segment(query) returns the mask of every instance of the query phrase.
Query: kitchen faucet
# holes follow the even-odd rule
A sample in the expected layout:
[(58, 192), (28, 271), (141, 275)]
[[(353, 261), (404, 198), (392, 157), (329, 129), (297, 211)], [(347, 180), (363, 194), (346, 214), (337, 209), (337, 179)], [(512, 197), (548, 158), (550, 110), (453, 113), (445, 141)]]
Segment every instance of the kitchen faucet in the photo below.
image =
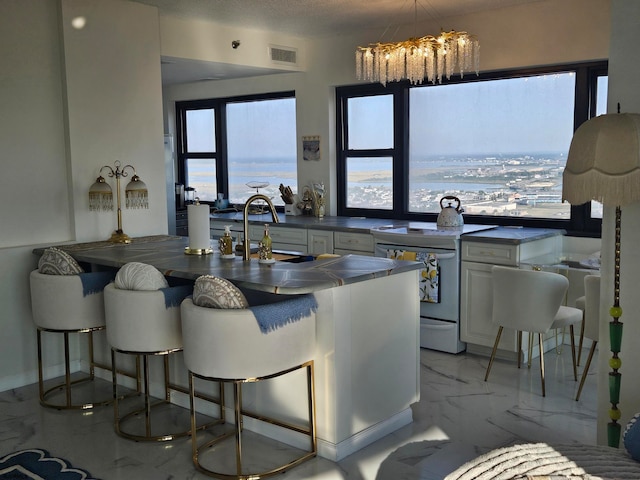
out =
[(275, 207), (271, 201), (270, 198), (263, 194), (253, 194), (246, 202), (243, 209), (243, 226), (244, 232), (243, 255), (243, 260), (250, 260), (250, 244), (248, 228), (248, 214), (250, 205), (257, 200), (264, 200), (268, 205), (271, 212), (273, 223), (279, 223), (279, 219)]

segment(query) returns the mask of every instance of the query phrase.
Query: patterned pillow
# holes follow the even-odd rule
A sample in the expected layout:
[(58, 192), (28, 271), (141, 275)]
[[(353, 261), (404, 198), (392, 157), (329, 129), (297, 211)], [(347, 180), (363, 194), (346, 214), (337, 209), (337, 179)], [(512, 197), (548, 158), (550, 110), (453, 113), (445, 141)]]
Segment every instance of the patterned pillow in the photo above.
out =
[(38, 271), (43, 274), (60, 275), (74, 275), (84, 273), (84, 271), (73, 257), (64, 251), (54, 247), (50, 247), (45, 250), (38, 263)]
[(193, 293), (193, 303), (198, 306), (211, 308), (232, 309), (241, 309), (248, 308), (249, 305), (243, 293), (237, 287), (227, 280), (222, 278), (208, 275), (204, 275), (199, 277), (195, 282)]
[(147, 264), (136, 262), (131, 262), (122, 266), (116, 275), (115, 280), (115, 287), (119, 289), (146, 291), (158, 290), (169, 286), (167, 281), (163, 274), (153, 266)]
[(631, 457), (636, 461), (640, 461), (640, 413), (633, 416), (627, 424), (623, 433), (623, 443), (626, 450)]

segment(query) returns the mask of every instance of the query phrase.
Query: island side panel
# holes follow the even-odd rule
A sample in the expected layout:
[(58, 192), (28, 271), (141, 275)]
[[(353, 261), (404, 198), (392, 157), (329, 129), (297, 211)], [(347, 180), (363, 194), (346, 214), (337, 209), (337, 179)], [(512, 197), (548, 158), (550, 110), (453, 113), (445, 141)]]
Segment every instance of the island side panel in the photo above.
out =
[(317, 385), (318, 405), (318, 431), (320, 455), (329, 458), (343, 458), (411, 421), (410, 405), (419, 400), (420, 392), (419, 370), (419, 317), (418, 270), (403, 273), (316, 292), (319, 304), (318, 319)]

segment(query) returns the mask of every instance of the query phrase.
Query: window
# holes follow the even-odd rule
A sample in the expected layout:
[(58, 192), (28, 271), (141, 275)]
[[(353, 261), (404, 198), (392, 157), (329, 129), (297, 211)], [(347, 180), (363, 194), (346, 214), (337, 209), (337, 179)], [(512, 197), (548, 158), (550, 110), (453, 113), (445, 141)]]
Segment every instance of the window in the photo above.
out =
[(338, 214), (343, 215), (361, 215), (434, 221), (440, 209), (439, 200), (446, 195), (454, 195), (461, 199), (467, 223), (523, 224), (533, 226), (551, 226), (577, 230), (590, 230), (589, 220), (597, 218), (598, 205), (586, 205), (579, 208), (562, 202), (562, 176), (571, 139), (575, 128), (590, 117), (601, 113), (606, 103), (606, 62), (482, 75), (439, 85), (410, 86), (406, 83), (344, 87), (337, 88), (338, 116)]
[(297, 169), (295, 99), (293, 91), (276, 94), (247, 97), (176, 102), (176, 110), (178, 141), (178, 180), (186, 186), (195, 188), (197, 197), (203, 202), (213, 202), (220, 193), (232, 203), (244, 203), (253, 193), (260, 192), (272, 198), (275, 205), (284, 205), (279, 193), (279, 184), (283, 184), (297, 191)]

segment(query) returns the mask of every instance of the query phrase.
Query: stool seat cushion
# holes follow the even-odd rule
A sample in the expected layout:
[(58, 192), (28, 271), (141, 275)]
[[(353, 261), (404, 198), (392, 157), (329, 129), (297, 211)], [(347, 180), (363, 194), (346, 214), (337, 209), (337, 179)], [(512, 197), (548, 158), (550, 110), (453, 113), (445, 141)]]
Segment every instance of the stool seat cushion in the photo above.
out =
[(74, 258), (66, 252), (55, 247), (51, 247), (46, 249), (40, 258), (38, 264), (38, 271), (43, 274), (58, 275), (76, 275), (85, 272)]
[(30, 274), (30, 282), (32, 313), (33, 320), (36, 326), (50, 330), (71, 331), (100, 328), (105, 325), (103, 294), (102, 290), (89, 295), (85, 295), (81, 275), (59, 275), (43, 274), (34, 269)]
[(104, 294), (107, 340), (110, 345), (118, 350), (128, 352), (155, 353), (182, 349), (182, 336), (180, 320), (180, 306), (166, 308), (165, 297), (163, 291), (139, 291), (119, 289), (112, 283), (105, 287)]
[(201, 307), (194, 304), (191, 298), (186, 298), (181, 306), (182, 329), (184, 341), (184, 363), (191, 372), (210, 378), (239, 379), (269, 375), (303, 363), (315, 357), (316, 332), (315, 328), (316, 318), (314, 310), (299, 320), (282, 326), (266, 334), (262, 333), (252, 309), (216, 309)]
[(144, 291), (151, 291), (169, 287), (167, 280), (159, 270), (150, 265), (138, 262), (131, 262), (122, 266), (117, 273), (115, 280), (115, 285), (117, 289)]
[(196, 279), (193, 291), (193, 303), (200, 307), (204, 307), (226, 309), (239, 309), (248, 308), (249, 304), (244, 294), (234, 284), (227, 280), (222, 278), (209, 275), (204, 275)]

